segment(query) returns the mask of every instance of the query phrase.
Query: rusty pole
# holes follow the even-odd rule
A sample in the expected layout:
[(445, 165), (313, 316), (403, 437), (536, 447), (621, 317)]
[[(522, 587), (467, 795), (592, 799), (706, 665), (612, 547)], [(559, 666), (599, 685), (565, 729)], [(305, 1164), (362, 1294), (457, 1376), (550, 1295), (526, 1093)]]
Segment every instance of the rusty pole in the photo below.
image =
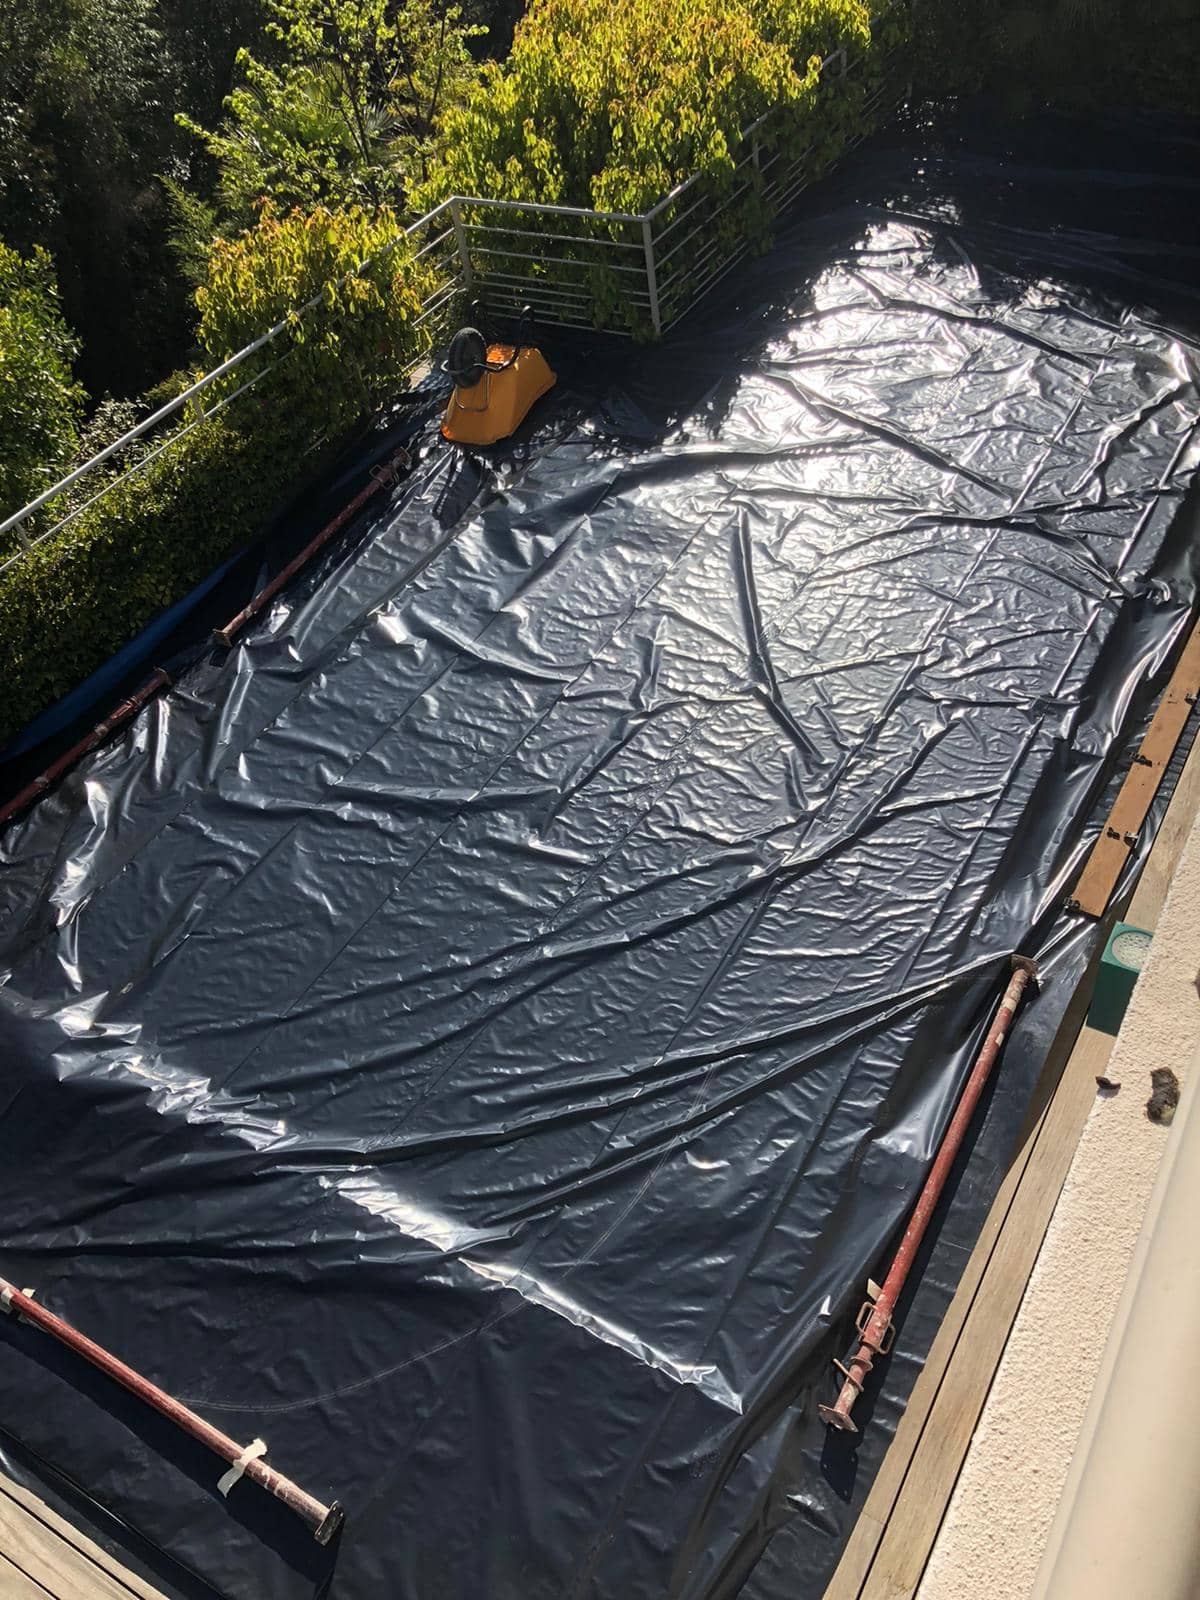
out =
[(306, 1521), (318, 1543), (326, 1545), (341, 1526), (345, 1515), (338, 1501), (325, 1506), (261, 1459), (266, 1447), (258, 1439), (248, 1448), (227, 1436), (94, 1341), (39, 1304), (28, 1291), (22, 1291), (0, 1277), (0, 1307), (39, 1327), (81, 1356), (235, 1468), (236, 1472), (226, 1475), (218, 1486), (225, 1495), (243, 1473)]
[(1038, 968), (1030, 958), (1013, 955), (1011, 976), (924, 1184), (881, 1289), (861, 1306), (856, 1322), (861, 1341), (849, 1364), (835, 1363), (845, 1378), (834, 1406), (819, 1405), (819, 1414), (826, 1424), (844, 1431), (859, 1431), (850, 1414), (877, 1356), (888, 1353), (894, 1333), (892, 1314), (977, 1105), (1028, 984), (1037, 981)]
[(338, 532), (345, 526), (362, 506), (382, 489), (396, 481), (399, 473), (411, 465), (411, 456), (400, 446), (385, 463), (373, 469), (369, 481), (336, 516), (319, 531), (317, 535), (222, 628), (214, 630), (214, 639), (226, 648), (231, 647), (235, 636), (250, 621), (262, 611), (269, 602), (314, 555)]
[(135, 692), (122, 702), (105, 718), (0, 809), (0, 829), (35, 801), (81, 758), (97, 747), (134, 716), (160, 688), (170, 688), (172, 680), (160, 667)]

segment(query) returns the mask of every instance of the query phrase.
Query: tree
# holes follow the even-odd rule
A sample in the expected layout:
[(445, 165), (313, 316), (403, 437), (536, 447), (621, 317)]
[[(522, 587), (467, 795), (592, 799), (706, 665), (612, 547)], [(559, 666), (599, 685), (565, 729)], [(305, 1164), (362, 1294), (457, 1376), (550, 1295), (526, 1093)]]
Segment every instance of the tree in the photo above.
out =
[[(265, 0), (158, 0), (158, 22), (179, 94), (172, 111), (183, 110), (206, 124), (220, 118), (225, 100), (236, 80), (237, 58), (242, 47), (262, 50), (266, 8)], [(191, 139), (180, 141), (185, 148), (193, 147)]]
[(164, 131), (173, 131), (166, 105), (175, 95), (155, 18), (156, 0), (6, 0), (0, 11), (0, 120), (6, 136), (0, 143), (0, 230), (14, 247), (27, 252), (37, 243), (51, 250), (68, 319), (86, 337), (79, 373), (92, 390), (138, 385), (143, 380), (155, 346), (178, 335), (186, 309), (186, 295), (159, 292), (173, 266), (160, 236), (163, 205), (149, 163)]
[(1156, 0), (1152, 27), (1143, 0), (913, 0), (914, 62), (918, 93), (933, 98), (981, 90), (1001, 96), (1017, 109), (1040, 102), (1086, 110), (1118, 104), (1152, 106), (1194, 114), (1200, 110), (1200, 9), (1193, 0)]
[(474, 72), (467, 44), (481, 30), (464, 25), (460, 8), (446, 0), (266, 0), (272, 16), (265, 33), (278, 49), (278, 61), (265, 60), (244, 48), (237, 59), (242, 80), (226, 101), (227, 115), (219, 130), (209, 131), (184, 114), (179, 121), (199, 137), (219, 166), (218, 197), (227, 218), (236, 225), (249, 223), (264, 197), (285, 205), (403, 204), (411, 181), (425, 176), (437, 122), (446, 107), (462, 99)]
[(93, 394), (135, 392), (178, 364), (189, 348), (191, 328), (189, 287), (177, 270), (168, 235), (173, 213), (159, 176), (204, 194), (216, 177), (200, 149), (174, 122), (177, 109), (215, 118), (230, 87), (237, 49), (259, 37), (264, 0), (0, 0), (0, 233), (22, 253), (41, 243), (53, 254), (67, 318), (82, 337), (79, 373)]
[(85, 394), (70, 373), (79, 345), (62, 316), (50, 257), (39, 248), (26, 260), (0, 240), (0, 517), (20, 508), (53, 482), (75, 449)]

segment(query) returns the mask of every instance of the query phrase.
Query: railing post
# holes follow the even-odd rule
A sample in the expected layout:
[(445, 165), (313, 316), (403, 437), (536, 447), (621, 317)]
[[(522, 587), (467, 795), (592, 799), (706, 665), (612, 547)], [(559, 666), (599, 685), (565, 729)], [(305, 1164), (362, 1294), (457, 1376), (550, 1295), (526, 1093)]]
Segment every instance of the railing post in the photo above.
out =
[(661, 335), (662, 326), (658, 292), (652, 228), (649, 216), (643, 216), (641, 224), (644, 250), (651, 320), (655, 336)]
[(473, 285), (473, 274), (467, 241), (466, 230), (462, 220), (458, 198), (453, 198), (450, 202), (450, 213), (456, 241), (456, 247), (460, 264), (462, 284), (464, 293), (469, 292)]

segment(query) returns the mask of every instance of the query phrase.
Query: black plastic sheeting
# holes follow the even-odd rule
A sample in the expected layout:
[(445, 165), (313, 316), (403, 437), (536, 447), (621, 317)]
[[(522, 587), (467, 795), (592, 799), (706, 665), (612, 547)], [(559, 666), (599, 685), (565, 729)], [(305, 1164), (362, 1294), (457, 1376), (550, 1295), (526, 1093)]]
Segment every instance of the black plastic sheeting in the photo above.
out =
[[(249, 1483), (218, 1499), (213, 1461), (26, 1325), (0, 1329), (0, 1416), (10, 1472), (89, 1507), (171, 1594), (436, 1600), (820, 1595), (996, 1182), (1089, 938), (1060, 908), (1087, 831), (1188, 623), (1199, 561), (1185, 497), (1197, 456), (1196, 259), (1185, 129), (1037, 121), (1021, 130), (979, 117), (883, 135), (804, 201), (768, 259), (747, 266), (664, 346), (565, 377), (524, 439), (487, 462), (428, 446), (404, 488), (230, 655), (212, 654), (2, 840), (4, 1109), (0, 1122), (1, 1270), (238, 1438), (265, 1437), (273, 1464), (348, 1509), (345, 1533), (328, 1552)], [(828, 1441), (815, 1415), (863, 1288), (913, 1198), (1016, 947), (1046, 959), (1049, 982), (1012, 1040), (981, 1126), (857, 1440)]]

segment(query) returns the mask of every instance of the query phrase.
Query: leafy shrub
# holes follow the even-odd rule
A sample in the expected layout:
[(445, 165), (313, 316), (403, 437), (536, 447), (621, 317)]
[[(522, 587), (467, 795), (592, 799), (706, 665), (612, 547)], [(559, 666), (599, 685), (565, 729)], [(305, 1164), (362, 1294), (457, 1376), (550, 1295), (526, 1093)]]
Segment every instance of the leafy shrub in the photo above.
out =
[(446, 105), (460, 98), (475, 75), (466, 44), (484, 29), (464, 25), (461, 8), (440, 0), (267, 0), (270, 59), (260, 59), (244, 48), (236, 58), (241, 81), (226, 101), (227, 114), (221, 128), (210, 132), (185, 115), (177, 120), (202, 141), (219, 168), (218, 196), (224, 211), (236, 221), (246, 221), (263, 196), (285, 205), (377, 203), (402, 201), (410, 174), (422, 172), (431, 147), (436, 120)]
[[(509, 61), (487, 67), (477, 91), (443, 118), (442, 156), (419, 198), (430, 204), (453, 193), (573, 205), (638, 215), (655, 204), (693, 172), (700, 177), (688, 200), (734, 201), (720, 225), (724, 240), (766, 242), (770, 218), (762, 181), (752, 172), (744, 184), (735, 169), (744, 152), (741, 132), (769, 112), (776, 112), (761, 134), (766, 152), (785, 147), (794, 159), (808, 149), (812, 176), (827, 168), (859, 125), (870, 73), (822, 78), (820, 62), (836, 50), (870, 58), (873, 28), (865, 0), (685, 0), (666, 8), (655, 0), (535, 0), (517, 32)], [(583, 249), (580, 259), (594, 262), (590, 284), (602, 322), (629, 321), (629, 307), (606, 252)], [(695, 264), (719, 239), (701, 232), (691, 241), (688, 258)], [(602, 235), (624, 245), (639, 243), (637, 232), (610, 225)], [(519, 272), (515, 256), (492, 262), (492, 271)], [(568, 219), (561, 231), (579, 233), (577, 219)]]
[(39, 248), (26, 260), (0, 242), (0, 518), (14, 512), (50, 485), (76, 446), (85, 393), (72, 377), (71, 365), (80, 347), (61, 315), (51, 261), (47, 253)]
[(1155, 0), (1152, 27), (1144, 0), (913, 0), (914, 61), (918, 92), (933, 98), (982, 91), (1000, 98), (1015, 112), (1027, 110), (1031, 104), (1047, 103), (1072, 110), (1109, 109), (1115, 105), (1150, 106), (1194, 115), (1200, 112), (1200, 10), (1194, 0)]
[[(254, 229), (214, 250), (208, 282), (198, 293), (202, 347), (213, 364), (290, 314), (292, 330), (203, 394), (205, 409), (230, 401), (216, 415), (184, 414), (185, 433), (0, 576), (0, 652), (6, 668), (0, 687), (0, 743), (98, 666), (250, 537), (295, 483), (300, 465), (314, 450), (334, 446), (356, 422), (371, 414), (400, 386), (405, 370), (429, 342), (415, 322), (422, 278), (405, 239), (379, 260), (381, 247), (400, 233), (394, 214), (318, 211), (281, 217), (268, 209)], [(294, 310), (319, 291), (322, 302), (303, 318)], [(261, 379), (249, 392), (232, 399), (234, 390), (257, 372)], [(130, 464), (118, 457), (117, 475)]]
[(271, 449), (268, 439), (233, 429), (219, 417), (198, 426), (183, 442), (167, 449), (140, 473), (115, 487), (60, 534), (34, 547), (0, 577), (0, 644), (7, 668), (0, 686), (0, 744), (104, 662), (161, 611), (190, 589), (259, 527), (295, 469), (293, 457)]
[(255, 407), (239, 406), (237, 414), (260, 426), (263, 412), (274, 412), (288, 431), (310, 438), (340, 431), (371, 412), (403, 383), (408, 367), (429, 345), (429, 334), (415, 323), (428, 282), (391, 208), (294, 211), (282, 216), (267, 202), (255, 227), (230, 240), (216, 240), (209, 260), (207, 281), (195, 293), (200, 315), (198, 338), (209, 365), (215, 366), (269, 328), (285, 320), (291, 325), (288, 340), (267, 346), (252, 366), (242, 365), (223, 384), (227, 395), (257, 372), (263, 375), (254, 392)]

